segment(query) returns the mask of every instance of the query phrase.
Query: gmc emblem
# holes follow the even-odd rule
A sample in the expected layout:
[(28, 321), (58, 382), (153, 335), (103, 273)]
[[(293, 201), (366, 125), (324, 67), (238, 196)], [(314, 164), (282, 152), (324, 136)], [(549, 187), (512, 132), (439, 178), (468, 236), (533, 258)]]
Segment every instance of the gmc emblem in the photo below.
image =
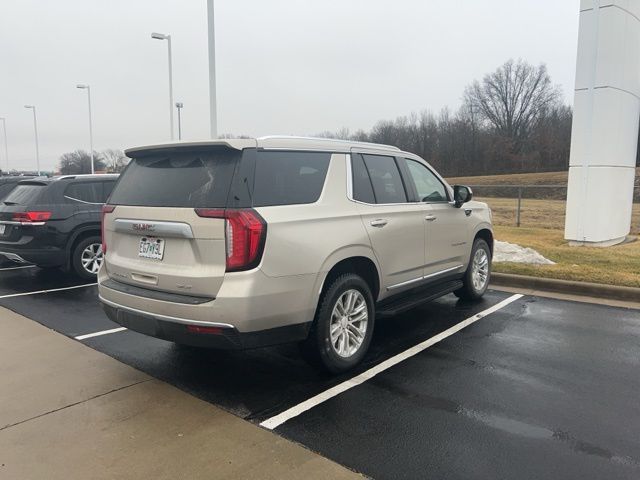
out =
[(133, 229), (137, 231), (154, 231), (155, 227), (155, 225), (147, 223), (134, 223), (132, 226)]

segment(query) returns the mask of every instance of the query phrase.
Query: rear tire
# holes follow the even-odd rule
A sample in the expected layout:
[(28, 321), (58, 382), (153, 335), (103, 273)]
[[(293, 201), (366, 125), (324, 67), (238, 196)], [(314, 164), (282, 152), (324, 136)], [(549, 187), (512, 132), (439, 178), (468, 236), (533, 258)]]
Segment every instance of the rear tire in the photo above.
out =
[(97, 236), (92, 236), (83, 239), (76, 245), (72, 252), (71, 264), (74, 272), (80, 277), (86, 280), (90, 280), (95, 279), (103, 260), (101, 241), (101, 237)]
[(346, 371), (356, 366), (364, 357), (369, 347), (373, 333), (375, 316), (375, 308), (371, 291), (367, 283), (359, 275), (348, 273), (340, 276), (334, 280), (323, 293), (320, 298), (315, 318), (308, 339), (300, 345), (305, 357), (313, 363), (318, 364), (330, 372), (336, 374)]
[(484, 239), (478, 238), (474, 241), (469, 264), (463, 278), (463, 287), (453, 292), (456, 296), (464, 300), (475, 300), (479, 299), (483, 296), (489, 285), (491, 270), (491, 251), (487, 243)]

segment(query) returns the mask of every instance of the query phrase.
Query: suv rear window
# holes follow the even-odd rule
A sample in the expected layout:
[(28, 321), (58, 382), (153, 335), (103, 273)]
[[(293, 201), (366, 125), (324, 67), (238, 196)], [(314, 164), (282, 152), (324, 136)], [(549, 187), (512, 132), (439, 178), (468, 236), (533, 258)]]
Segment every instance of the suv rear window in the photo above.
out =
[(211, 207), (225, 207), (234, 171), (240, 152), (226, 149), (184, 152), (168, 151), (133, 159), (121, 177), (111, 195), (109, 203), (115, 205), (123, 205), (153, 207), (177, 207), (188, 208)]
[(19, 184), (2, 200), (5, 204), (26, 205), (30, 205), (35, 204), (39, 196), (45, 189), (47, 185), (39, 184)]
[(10, 182), (12, 183), (8, 183), (0, 184), (0, 200), (1, 200), (10, 192), (16, 187), (16, 183)]
[(314, 203), (319, 199), (325, 180), (331, 156), (331, 153), (318, 152), (272, 151), (260, 151), (257, 156), (255, 172), (255, 180), (253, 196), (253, 205), (257, 207), (262, 206), (271, 206)]

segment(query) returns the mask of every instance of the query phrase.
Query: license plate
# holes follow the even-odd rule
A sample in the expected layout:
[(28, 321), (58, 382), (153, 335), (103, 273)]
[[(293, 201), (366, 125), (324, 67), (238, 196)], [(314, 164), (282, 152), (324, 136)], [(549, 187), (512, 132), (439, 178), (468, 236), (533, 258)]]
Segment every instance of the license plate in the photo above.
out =
[(5, 233), (6, 225), (2, 224), (0, 224), (0, 235), (3, 235)]
[(164, 253), (164, 248), (165, 242), (163, 239), (155, 237), (141, 237), (139, 244), (139, 257), (147, 258), (152, 259), (162, 260)]

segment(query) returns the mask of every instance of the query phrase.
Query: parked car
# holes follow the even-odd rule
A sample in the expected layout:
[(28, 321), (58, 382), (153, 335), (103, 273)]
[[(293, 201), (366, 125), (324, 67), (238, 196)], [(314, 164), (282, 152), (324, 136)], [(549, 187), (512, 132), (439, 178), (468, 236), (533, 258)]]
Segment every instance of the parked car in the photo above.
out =
[(355, 367), (368, 350), (377, 317), (391, 316), (450, 292), (468, 300), (482, 297), (489, 282), (493, 241), (490, 209), (485, 203), (471, 202), (472, 191), (464, 186), (451, 186), (420, 157), (389, 146), (332, 140), (283, 137), (267, 137), (255, 140), (219, 140), (195, 143), (175, 143), (130, 149), (126, 153), (132, 159), (103, 209), (103, 266), (98, 275), (100, 299), (109, 318), (129, 329), (182, 344), (227, 348), (247, 348), (301, 340), (303, 352), (320, 361), (332, 373)]
[(0, 179), (0, 201), (14, 189), (18, 182), (29, 179), (34, 177), (16, 176), (2, 176)]
[(100, 224), (102, 206), (109, 195), (117, 179), (118, 175), (73, 175), (48, 178), (40, 177), (19, 181), (9, 194), (0, 200), (0, 255), (17, 263), (31, 263), (44, 268), (60, 267), (66, 270), (71, 270), (81, 277), (87, 279), (95, 278), (102, 261)]

